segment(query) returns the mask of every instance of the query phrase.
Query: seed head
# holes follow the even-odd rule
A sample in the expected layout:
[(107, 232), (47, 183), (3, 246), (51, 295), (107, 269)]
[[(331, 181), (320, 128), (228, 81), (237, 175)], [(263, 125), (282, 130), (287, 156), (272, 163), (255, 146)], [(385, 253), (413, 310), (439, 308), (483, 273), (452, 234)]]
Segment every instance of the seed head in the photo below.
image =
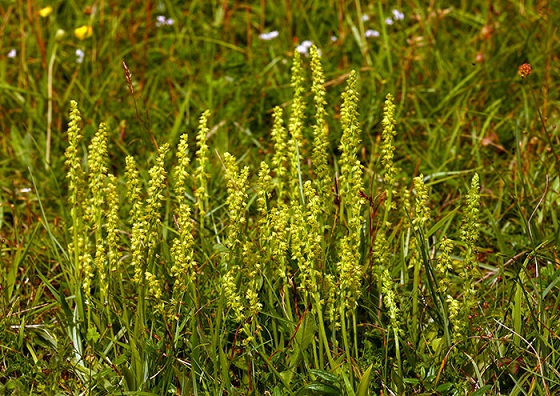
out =
[(525, 78), (532, 72), (532, 68), (530, 64), (529, 63), (525, 63), (521, 65), (520, 65), (518, 69), (518, 75), (522, 78), (524, 79)]

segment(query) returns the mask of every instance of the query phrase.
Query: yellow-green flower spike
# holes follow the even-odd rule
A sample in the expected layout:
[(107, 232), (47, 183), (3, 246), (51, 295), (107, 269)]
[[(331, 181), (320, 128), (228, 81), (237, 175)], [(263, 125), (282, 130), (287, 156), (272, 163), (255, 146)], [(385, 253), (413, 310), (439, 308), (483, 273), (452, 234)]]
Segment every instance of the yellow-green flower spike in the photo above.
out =
[(315, 184), (320, 194), (323, 203), (327, 202), (327, 196), (330, 195), (331, 178), (330, 171), (328, 167), (328, 151), (329, 147), (328, 134), (328, 127), (325, 119), (326, 115), (325, 105), (327, 104), (325, 99), (326, 93), (324, 85), (325, 81), (323, 69), (317, 48), (313, 45), (310, 49), (312, 76), (312, 91), (314, 95), (315, 111), (315, 123), (313, 126), (313, 144), (312, 163), (315, 175)]
[(204, 220), (206, 213), (208, 203), (208, 186), (207, 186), (209, 175), (206, 170), (208, 163), (208, 153), (207, 136), (209, 132), (208, 125), (208, 119), (210, 115), (210, 111), (206, 109), (200, 118), (198, 132), (196, 137), (198, 150), (197, 149), (196, 156), (198, 163), (194, 171), (195, 187), (194, 195), (197, 200), (197, 204), (201, 233), (204, 228)]

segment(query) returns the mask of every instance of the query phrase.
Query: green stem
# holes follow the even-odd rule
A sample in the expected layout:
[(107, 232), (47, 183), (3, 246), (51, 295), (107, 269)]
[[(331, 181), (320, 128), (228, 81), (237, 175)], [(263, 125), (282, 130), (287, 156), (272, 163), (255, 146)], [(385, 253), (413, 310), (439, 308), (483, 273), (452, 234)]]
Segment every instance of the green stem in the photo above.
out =
[(560, 158), (556, 150), (555, 144), (553, 142), (549, 132), (543, 115), (538, 104), (534, 91), (528, 86), (528, 83), (526, 79), (526, 84), (530, 92), (535, 103), (536, 108), (546, 137), (549, 145), (555, 158), (555, 163), (559, 175), (560, 173)]
[(399, 340), (398, 329), (394, 326), (393, 330), (395, 341), (395, 352), (397, 360), (397, 372), (399, 380), (400, 380), (399, 383), (401, 383), (403, 377), (402, 372), (402, 363), (400, 351), (400, 345)]
[(54, 43), (52, 51), (48, 64), (47, 83), (47, 125), (46, 148), (45, 157), (46, 169), (50, 168), (49, 167), (50, 163), (52, 132), (53, 93), (53, 71), (55, 59), (56, 59), (57, 43)]
[[(350, 354), (351, 349), (349, 343), (348, 334), (346, 326), (346, 321), (347, 323), (345, 310), (343, 304), (340, 304), (340, 313), (341, 327), (344, 349), (346, 356), (347, 364), (351, 365), (352, 360), (351, 353)], [(353, 383), (353, 375), (352, 370), (349, 370), (350, 379), (350, 383)]]
[[(335, 367), (335, 363), (333, 359), (329, 345), (328, 339), (326, 333), (322, 311), (321, 307), (320, 300), (318, 293), (313, 293), (313, 297), (317, 313), (319, 328), (319, 335), (326, 352), (330, 367), (333, 368)], [(321, 356), (321, 368), (323, 368), (322, 353)]]
[(354, 358), (358, 360), (359, 355), (358, 354), (358, 336), (357, 338), (358, 333), (357, 326), (356, 309), (353, 309), (351, 314), (352, 316), (352, 323), (354, 339)]
[(413, 345), (417, 345), (418, 339), (418, 331), (419, 323), (418, 319), (419, 315), (419, 306), (418, 302), (419, 298), (419, 289), (420, 267), (421, 261), (417, 258), (414, 262), (413, 288), (412, 295), (412, 325), (411, 329), (412, 341)]

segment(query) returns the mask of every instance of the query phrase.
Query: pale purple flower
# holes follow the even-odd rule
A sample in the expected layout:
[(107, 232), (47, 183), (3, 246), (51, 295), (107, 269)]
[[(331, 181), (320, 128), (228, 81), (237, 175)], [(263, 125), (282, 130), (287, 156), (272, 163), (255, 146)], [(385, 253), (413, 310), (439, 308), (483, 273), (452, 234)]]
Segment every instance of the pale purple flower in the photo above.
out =
[(395, 9), (395, 10), (392, 11), (393, 17), (393, 19), (396, 21), (405, 19), (404, 18), (404, 14), (400, 11)]
[(156, 26), (159, 27), (165, 25), (166, 21), (166, 17), (162, 15), (160, 15), (156, 17)]
[(264, 33), (260, 34), (259, 37), (261, 40), (265, 40), (266, 41), (271, 40), (279, 36), (279, 32), (277, 31), (270, 31), (272, 32)]
[(166, 18), (165, 16), (161, 15), (160, 15), (156, 17), (156, 25), (157, 27), (166, 26), (171, 26), (174, 24), (174, 20), (170, 18)]
[(83, 50), (80, 49), (76, 49), (75, 53), (76, 57), (76, 63), (81, 64), (83, 62), (85, 54)]
[[(313, 42), (309, 40), (305, 40), (299, 44), (296, 48), (296, 51), (303, 55), (308, 56), (309, 54), (309, 49), (313, 46)], [(317, 49), (318, 55), (321, 56), (322, 54), (320, 49)]]
[(379, 32), (375, 30), (370, 29), (366, 31), (365, 32), (365, 37), (368, 38), (374, 38), (379, 37), (380, 33)]
[(385, 21), (386, 24), (389, 25), (393, 25), (394, 22), (393, 19), (389, 18), (386, 18)]
[(308, 50), (309, 48), (301, 44), (296, 47), (296, 51), (303, 55), (308, 55)]
[(333, 35), (334, 36), (331, 36), (330, 40), (332, 41), (330, 42), (334, 42), (338, 41), (338, 40), (337, 36)]
[(15, 48), (13, 49), (12, 49), (8, 52), (7, 57), (10, 58), (15, 58), (17, 54), (17, 52)]
[(370, 16), (366, 14), (363, 14), (361, 19), (362, 19), (363, 22), (366, 22), (370, 20)]

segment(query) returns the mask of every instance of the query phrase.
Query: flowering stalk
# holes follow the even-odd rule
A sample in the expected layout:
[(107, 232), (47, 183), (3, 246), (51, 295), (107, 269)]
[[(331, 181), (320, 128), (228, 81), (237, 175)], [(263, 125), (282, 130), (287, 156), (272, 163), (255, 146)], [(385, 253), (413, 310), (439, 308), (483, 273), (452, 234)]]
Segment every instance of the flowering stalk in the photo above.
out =
[(400, 311), (397, 304), (398, 296), (393, 289), (393, 283), (391, 275), (391, 268), (389, 265), (389, 243), (387, 237), (391, 223), (389, 220), (389, 214), (396, 206), (393, 199), (395, 193), (394, 188), (396, 180), (396, 169), (393, 162), (395, 146), (394, 139), (396, 132), (394, 127), (396, 124), (394, 117), (395, 106), (393, 102), (393, 96), (389, 93), (386, 97), (382, 122), (383, 129), (382, 134), (381, 155), (381, 162), (385, 172), (383, 178), (386, 198), (384, 204), (384, 213), (382, 222), (377, 232), (376, 237), (372, 251), (372, 257), (374, 264), (374, 271), (382, 297), (379, 303), (383, 302), (388, 312), (390, 323), (390, 327), (395, 338), (395, 343), (399, 375), (402, 375), (402, 364), (400, 354)]
[(352, 71), (348, 79), (347, 88), (343, 94), (343, 104), (341, 110), (341, 119), (343, 131), (340, 147), (341, 157), (339, 162), (341, 173), (339, 179), (341, 202), (340, 208), (341, 220), (347, 224), (348, 234), (342, 237), (340, 244), (340, 260), (337, 265), (340, 276), (342, 304), (348, 309), (353, 310), (356, 306), (360, 293), (360, 280), (362, 276), (360, 249), (361, 226), (363, 222), (362, 209), (364, 201), (360, 193), (362, 189), (362, 171), (360, 163), (356, 156), (360, 142), (361, 129), (359, 124), (357, 108), (358, 99), (356, 71)]
[[(102, 302), (106, 302), (108, 294), (108, 285), (106, 259), (103, 230), (105, 213), (104, 204), (106, 200), (105, 187), (106, 181), (108, 157), (107, 148), (107, 127), (103, 122), (99, 127), (89, 146), (88, 161), (88, 174), (89, 188), (92, 195), (89, 199), (87, 209), (88, 217), (94, 234), (95, 254), (95, 266), (99, 275), (99, 284), (101, 295), (100, 297)], [(86, 298), (89, 298), (91, 282), (94, 276), (93, 267), (90, 272), (86, 275), (83, 284)]]
[(190, 161), (188, 154), (188, 134), (184, 134), (181, 138), (178, 147), (176, 155), (178, 163), (175, 172), (175, 198), (177, 206), (175, 210), (175, 218), (178, 229), (178, 236), (173, 242), (171, 250), (171, 256), (173, 260), (173, 265), (171, 268), (171, 274), (175, 278), (174, 285), (174, 291), (180, 295), (185, 292), (187, 288), (196, 278), (196, 268), (197, 264), (194, 258), (194, 239), (192, 235), (192, 229), (191, 208), (186, 199), (186, 183), (190, 176), (188, 172), (188, 168)]
[(85, 179), (86, 181), (85, 173), (81, 165), (80, 147), (80, 143), (83, 137), (80, 130), (81, 116), (76, 102), (72, 100), (70, 103), (70, 112), (68, 130), (68, 146), (65, 152), (66, 159), (65, 164), (68, 168), (68, 172), (66, 178), (68, 179), (69, 201), (71, 208), (70, 213), (72, 221), (71, 229), (72, 233), (72, 241), (68, 247), (72, 265), (73, 273), (73, 279), (77, 285), (81, 285), (82, 262), (83, 264), (82, 255), (86, 252), (87, 236), (87, 231), (83, 219), (83, 215), (84, 209), (82, 205), (85, 201), (86, 190)]
[(313, 45), (310, 49), (311, 58), (312, 80), (312, 91), (314, 95), (315, 109), (315, 123), (313, 126), (313, 148), (312, 159), (315, 175), (315, 186), (320, 195), (323, 209), (324, 208), (330, 194), (330, 172), (328, 166), (328, 150), (329, 146), (328, 135), (328, 127), (325, 118), (326, 114), (325, 105), (327, 104), (325, 99), (326, 91), (324, 85), (325, 80), (322, 66), (317, 48)]
[(201, 116), (199, 122), (198, 133), (196, 137), (198, 150), (197, 149), (196, 156), (198, 163), (194, 172), (195, 186), (194, 195), (197, 201), (198, 214), (199, 218), (199, 232), (201, 236), (204, 235), (204, 228), (206, 212), (208, 205), (208, 186), (207, 184), (209, 176), (206, 169), (208, 162), (208, 146), (206, 141), (209, 130), (207, 125), (210, 114), (210, 110), (205, 110)]
[[(304, 276), (303, 285), (306, 291), (305, 294), (310, 293), (312, 297), (312, 313), (317, 314), (317, 321), (319, 328), (319, 338), (322, 342), (329, 362), (332, 368), (335, 366), (325, 329), (325, 322), (323, 318), (323, 304), (320, 286), (321, 280), (327, 275), (325, 265), (326, 259), (323, 246), (324, 237), (323, 234), (323, 227), (320, 221), (323, 210), (321, 197), (317, 193), (313, 187), (311, 182), (307, 181), (304, 185), (304, 189), (307, 206), (305, 212), (304, 222), (306, 231), (306, 243), (304, 248), (305, 256), (304, 267), (300, 266), (300, 271)], [(324, 367), (322, 354), (320, 358), (319, 367)]]
[(288, 143), (290, 170), (290, 199), (293, 203), (299, 201), (304, 202), (303, 185), (301, 175), (301, 154), (303, 140), (303, 136), (305, 104), (304, 100), (305, 90), (304, 83), (305, 79), (301, 62), (301, 55), (296, 51), (294, 55), (292, 70), (291, 84), (294, 91), (290, 118), (288, 127), (290, 135), (290, 139)]
[(346, 223), (348, 231), (340, 240), (339, 247), (340, 256), (337, 265), (337, 269), (340, 279), (340, 310), (343, 338), (348, 360), (350, 360), (350, 349), (347, 334), (346, 321), (346, 314), (351, 313), (353, 326), (354, 342), (354, 355), (357, 356), (357, 331), (355, 318), (357, 303), (361, 293), (361, 280), (363, 276), (360, 247), (361, 231), (363, 221), (362, 208), (365, 200), (361, 197), (362, 183), (362, 168), (357, 156), (358, 148), (361, 141), (361, 131), (357, 109), (359, 98), (357, 88), (357, 77), (356, 72), (352, 71), (349, 76), (346, 89), (343, 94), (343, 103), (341, 109), (342, 136), (340, 145), (341, 157), (339, 162), (341, 173), (339, 179), (341, 201), (340, 206), (341, 221)]
[(245, 320), (246, 316), (245, 307), (242, 301), (242, 293), (238, 290), (236, 277), (241, 274), (241, 268), (238, 261), (239, 248), (243, 245), (242, 236), (242, 230), (246, 221), (245, 214), (247, 203), (247, 181), (249, 169), (246, 167), (240, 172), (235, 159), (231, 154), (225, 152), (223, 160), (226, 172), (227, 188), (228, 195), (226, 202), (230, 219), (227, 238), (225, 244), (229, 251), (223, 255), (223, 261), (225, 273), (222, 279), (222, 291), (225, 297), (225, 301), (232, 312), (236, 322), (241, 323)]
[(147, 282), (148, 292), (157, 310), (163, 312), (163, 304), (161, 298), (161, 282), (157, 279), (156, 268), (157, 251), (160, 243), (160, 233), (162, 228), (161, 215), (161, 209), (163, 205), (164, 196), (163, 194), (166, 187), (166, 181), (167, 173), (164, 165), (165, 157), (170, 148), (169, 144), (165, 143), (159, 149), (159, 154), (154, 165), (148, 171), (150, 177), (147, 195), (145, 211), (146, 236), (147, 258), (146, 269), (144, 274), (144, 278)]
[(467, 195), (467, 207), (465, 211), (461, 233), (461, 238), (466, 247), (466, 251), (462, 267), (461, 277), (463, 281), (463, 302), (462, 306), (463, 314), (465, 318), (469, 315), (471, 310), (476, 304), (476, 292), (474, 288), (474, 281), (477, 277), (478, 273), (477, 252), (477, 244), (480, 234), (480, 224), (479, 220), (480, 206), (480, 192), (479, 177), (476, 172), (471, 182), (471, 186)]
[(141, 283), (143, 278), (143, 273), (145, 265), (145, 261), (144, 242), (146, 238), (146, 224), (144, 214), (144, 207), (143, 200), (141, 196), (140, 178), (135, 159), (131, 156), (126, 156), (127, 195), (128, 199), (132, 206), (130, 210), (130, 217), (132, 225), (130, 247), (131, 257), (131, 266), (134, 272), (134, 277), (133, 279), (135, 283)]
[(281, 107), (275, 107), (273, 114), (273, 128), (271, 133), (274, 144), (274, 154), (272, 160), (272, 169), (275, 173), (277, 196), (277, 201), (279, 206), (284, 204), (285, 190), (289, 185), (288, 172), (287, 165), (289, 160), (288, 137), (288, 133), (286, 129), (283, 125), (283, 111)]
[(417, 341), (417, 337), (419, 313), (418, 303), (419, 297), (420, 271), (422, 262), (420, 258), (425, 248), (425, 223), (430, 219), (430, 209), (427, 204), (429, 195), (427, 188), (423, 181), (423, 175), (414, 178), (414, 188), (416, 193), (415, 197), (414, 214), (412, 221), (412, 226), (414, 233), (412, 244), (414, 244), (416, 248), (412, 254), (413, 276), (412, 309), (412, 337), (415, 343)]
[[(450, 282), (449, 277), (449, 271), (453, 269), (452, 255), (454, 244), (450, 239), (444, 237), (440, 245), (439, 251), (440, 253), (436, 260), (436, 273), (438, 276), (439, 283), (437, 287), (437, 291), (441, 297), (441, 301), (444, 323), (444, 334), (449, 348), (452, 344), (452, 340), (449, 331), (449, 323), (451, 319), (449, 311), (449, 305), (450, 303), (454, 305), (454, 298), (449, 293)], [(447, 302), (447, 308), (445, 305)]]
[(385, 203), (385, 208), (383, 220), (383, 225), (389, 227), (388, 219), (389, 213), (394, 207), (393, 197), (394, 193), (394, 187), (396, 180), (396, 169), (393, 162), (395, 146), (394, 143), (394, 137), (396, 133), (395, 129), (396, 121), (394, 117), (395, 106), (393, 102), (393, 96), (389, 93), (386, 97), (384, 112), (384, 116), (382, 122), (383, 129), (382, 136), (383, 141), (381, 147), (381, 160), (385, 173), (383, 178), (385, 187), (386, 198)]
[(118, 266), (118, 251), (120, 243), (119, 242), (118, 226), (119, 220), (119, 200), (117, 188), (117, 179), (113, 174), (109, 174), (106, 189), (106, 194), (108, 211), (106, 223), (107, 231), (107, 246), (108, 250), (107, 254), (108, 262), (108, 270), (112, 273), (117, 273), (121, 272)]

